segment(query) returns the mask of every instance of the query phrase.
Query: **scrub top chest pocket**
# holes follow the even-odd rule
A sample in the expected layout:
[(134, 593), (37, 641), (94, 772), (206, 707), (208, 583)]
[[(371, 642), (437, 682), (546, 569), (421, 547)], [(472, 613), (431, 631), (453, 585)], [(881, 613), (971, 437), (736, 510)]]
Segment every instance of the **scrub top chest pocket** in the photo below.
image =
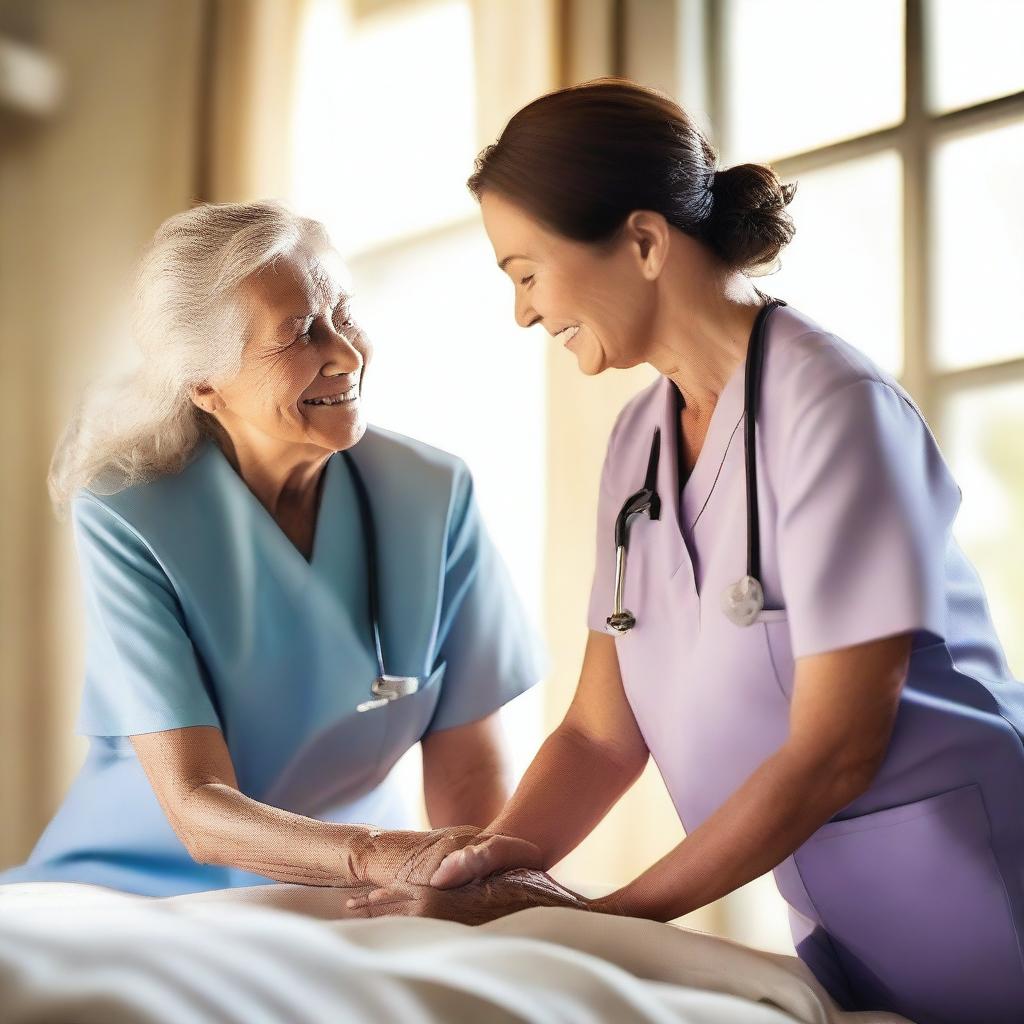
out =
[(389, 701), (384, 705), (365, 712), (359, 717), (380, 716), (384, 722), (379, 761), (389, 770), (411, 746), (419, 741), (427, 730), (439, 699), (447, 664), (442, 660), (413, 693)]

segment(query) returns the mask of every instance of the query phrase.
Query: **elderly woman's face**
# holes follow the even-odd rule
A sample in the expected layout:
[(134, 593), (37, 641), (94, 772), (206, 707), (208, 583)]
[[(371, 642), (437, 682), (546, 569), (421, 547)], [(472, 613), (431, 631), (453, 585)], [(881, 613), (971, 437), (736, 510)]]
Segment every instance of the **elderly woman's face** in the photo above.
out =
[(553, 232), (511, 201), (489, 189), (484, 191), (480, 204), (484, 225), (500, 267), (511, 277), (515, 288), (515, 320), (524, 328), (538, 322), (576, 356), (581, 371), (592, 376), (609, 367), (625, 368), (642, 362), (655, 310), (655, 299), (651, 288), (639, 272), (639, 257), (632, 239), (626, 235), (607, 246), (576, 242)]
[(339, 259), (331, 254), (315, 255), (296, 253), (278, 259), (242, 284), (240, 299), (249, 322), (239, 375), (226, 385), (216, 388), (224, 406), (217, 414), (227, 428), (247, 426), (279, 440), (313, 444), (335, 451), (352, 447), (366, 430), (361, 391), (363, 371), (373, 348), (353, 318), (345, 270)]

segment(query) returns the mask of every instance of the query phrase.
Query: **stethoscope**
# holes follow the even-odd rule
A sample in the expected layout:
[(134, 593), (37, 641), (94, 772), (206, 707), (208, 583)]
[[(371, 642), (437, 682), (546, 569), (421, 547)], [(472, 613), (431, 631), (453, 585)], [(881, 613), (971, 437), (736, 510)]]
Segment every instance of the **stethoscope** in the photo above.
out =
[(378, 671), (378, 675), (370, 687), (373, 698), (359, 703), (356, 707), (356, 712), (363, 712), (386, 705), (390, 702), (416, 692), (420, 682), (419, 677), (390, 675), (386, 673), (381, 639), (378, 582), (378, 548), (375, 527), (367, 488), (353, 458), (347, 449), (341, 452), (350, 472), (357, 500), (364, 543), (367, 555), (368, 591), (370, 621)]
[[(763, 296), (767, 301), (757, 315), (749, 340), (744, 371), (744, 440), (747, 518), (747, 571), (743, 577), (725, 589), (721, 598), (721, 607), (727, 618), (738, 626), (750, 626), (764, 608), (763, 588), (759, 580), (760, 571), (759, 520), (757, 493), (755, 426), (759, 403), (763, 358), (764, 329), (768, 316), (773, 309), (787, 304), (784, 300)], [(626, 568), (629, 525), (634, 516), (646, 514), (652, 520), (660, 519), (661, 501), (656, 489), (656, 479), (661, 447), (660, 428), (656, 427), (653, 435), (643, 488), (627, 498), (618, 515), (615, 525), (616, 564), (613, 613), (605, 621), (612, 630), (624, 635), (636, 625), (636, 617), (623, 606), (623, 593)]]

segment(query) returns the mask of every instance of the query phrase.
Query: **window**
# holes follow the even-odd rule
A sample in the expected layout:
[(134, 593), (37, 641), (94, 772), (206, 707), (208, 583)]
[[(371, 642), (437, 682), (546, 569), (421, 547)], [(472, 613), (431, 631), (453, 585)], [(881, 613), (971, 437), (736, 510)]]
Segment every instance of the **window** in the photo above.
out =
[[(890, 149), (800, 174), (796, 193), (789, 207), (797, 227), (796, 235), (783, 252), (781, 270), (767, 278), (762, 290), (787, 300), (836, 333), (862, 349), (884, 369), (897, 376), (903, 369), (902, 322), (903, 318), (902, 291), (903, 236), (901, 216), (902, 170), (900, 155)], [(871, 302), (851, 301), (851, 296), (871, 296)]]
[(1024, 326), (1020, 310), (1020, 291), (1024, 276), (1024, 201), (1021, 196), (1021, 183), (1024, 176), (1024, 117), (1004, 124), (979, 126), (938, 139), (932, 152), (934, 248), (934, 279), (930, 290), (935, 360), (945, 370), (1024, 357)]
[[(966, 495), (955, 533), (980, 572), (1013, 672), (1024, 679), (1024, 650), (1015, 638), (1024, 615), (1024, 595), (1006, 579), (1010, 567), (1023, 558), (1024, 465), (1007, 453), (999, 432), (1021, 424), (1024, 393), (1024, 321), (1017, 307), (1024, 274), (1024, 194), (1024, 5), (1014, 0), (870, 0), (852, 5), (808, 0), (724, 0), (702, 5), (708, 119), (723, 162), (768, 161), (784, 180), (799, 182), (791, 209), (798, 229), (777, 273), (762, 280), (763, 290), (787, 299), (861, 349), (902, 382), (924, 411)], [(692, 0), (678, 0), (693, 25)], [(692, 83), (694, 74), (679, 68), (677, 81)]]
[[(465, 186), (477, 149), (476, 70), (472, 10), (469, 0), (315, 0), (306, 24), (296, 104), (292, 205), (324, 222), (352, 272), (354, 309), (376, 348), (366, 381), (369, 421), (457, 454), (468, 462), (485, 522), (539, 631), (542, 590), (546, 392), (541, 339), (524, 337), (514, 322), (512, 286), (498, 270), (474, 200)], [(535, 687), (503, 709), (516, 769), (522, 772), (541, 740), (541, 687)], [(412, 749), (395, 769), (406, 776), (406, 793), (418, 792), (419, 757)]]
[(903, 56), (905, 41), (903, 4), (892, 0), (860, 0), (855, 4), (824, 3), (819, 0), (725, 0), (718, 5), (722, 18), (715, 42), (722, 75), (721, 106), (717, 138), (725, 162), (769, 160), (784, 155), (803, 152), (898, 124), (904, 117)]
[(327, 222), (342, 253), (347, 257), (473, 216), (476, 206), (464, 186), (475, 154), (475, 91), (471, 12), (467, 0), (376, 4), (365, 14), (339, 0), (319, 0), (312, 7), (304, 33), (295, 127), (293, 198)]
[(928, 58), (925, 67), (928, 87), (928, 107), (938, 113), (965, 108), (988, 100), (1018, 93), (1024, 88), (1024, 5), (1015, 0), (929, 0), (924, 8)]

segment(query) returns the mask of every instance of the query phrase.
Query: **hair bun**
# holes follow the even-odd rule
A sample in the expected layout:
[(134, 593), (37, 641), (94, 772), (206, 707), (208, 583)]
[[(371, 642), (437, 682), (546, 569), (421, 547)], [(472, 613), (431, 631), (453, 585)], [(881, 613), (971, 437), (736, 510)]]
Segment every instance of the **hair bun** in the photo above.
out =
[(760, 164), (746, 163), (713, 172), (709, 178), (713, 200), (705, 228), (705, 238), (728, 264), (745, 268), (764, 268), (765, 272), (774, 268), (783, 247), (791, 241), (795, 233), (794, 221), (786, 208), (793, 198), (796, 190), (796, 183), (782, 183), (772, 168)]

